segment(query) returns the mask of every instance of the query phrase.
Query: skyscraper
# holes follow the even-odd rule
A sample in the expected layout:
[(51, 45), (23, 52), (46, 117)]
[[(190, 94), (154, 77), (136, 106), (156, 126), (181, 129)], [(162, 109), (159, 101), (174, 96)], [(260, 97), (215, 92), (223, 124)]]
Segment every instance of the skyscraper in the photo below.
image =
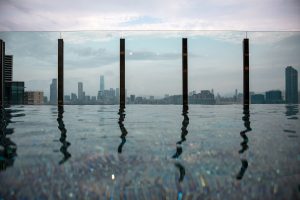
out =
[(50, 104), (55, 105), (57, 104), (57, 79), (52, 79), (52, 83), (50, 85)]
[(286, 84), (285, 93), (286, 103), (292, 103), (297, 104), (298, 102), (298, 75), (297, 70), (290, 66), (287, 66), (285, 70), (285, 78)]
[(5, 90), (4, 83), (4, 56), (5, 52), (4, 41), (0, 39), (0, 105), (1, 107), (4, 103), (4, 88)]
[(12, 76), (13, 78), (13, 56), (11, 55), (5, 55), (4, 60), (4, 81), (6, 82), (11, 81), (13, 80)]
[(105, 90), (104, 81), (104, 77), (102, 74), (100, 77), (100, 90), (103, 94), (104, 88)]
[(81, 101), (82, 101), (84, 97), (83, 92), (83, 83), (82, 82), (78, 82), (78, 100)]
[(282, 94), (280, 90), (273, 90), (269, 91), (266, 91), (265, 96), (266, 97), (265, 100), (267, 104), (278, 104), (283, 103)]
[(116, 88), (116, 96), (118, 99), (119, 100), (120, 91), (119, 88)]

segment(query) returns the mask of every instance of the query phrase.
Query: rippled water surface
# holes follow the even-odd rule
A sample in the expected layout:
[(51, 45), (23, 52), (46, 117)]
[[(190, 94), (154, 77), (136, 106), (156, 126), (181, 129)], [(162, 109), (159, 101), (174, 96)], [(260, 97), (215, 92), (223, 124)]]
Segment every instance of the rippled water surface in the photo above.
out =
[(140, 199), (300, 199), (300, 125), (298, 105), (251, 105), (249, 111), (243, 109), (241, 105), (218, 106), (190, 105), (188, 112), (182, 112), (182, 107), (173, 105), (127, 105), (125, 113), (119, 112), (118, 106), (65, 106), (62, 113), (56, 106), (17, 106), (8, 108), (5, 115), (7, 124), (2, 123), (0, 153), (0, 199)]

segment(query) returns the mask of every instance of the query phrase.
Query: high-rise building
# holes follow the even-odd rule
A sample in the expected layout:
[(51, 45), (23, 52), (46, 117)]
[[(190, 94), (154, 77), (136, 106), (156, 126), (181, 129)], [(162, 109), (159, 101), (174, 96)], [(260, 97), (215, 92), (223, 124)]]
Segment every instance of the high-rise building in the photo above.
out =
[(71, 101), (71, 96), (69, 95), (64, 95), (64, 101), (69, 102)]
[(4, 80), (5, 82), (12, 81), (13, 81), (13, 56), (11, 55), (5, 55), (4, 60)]
[(272, 91), (267, 91), (265, 96), (266, 98), (266, 100), (265, 100), (267, 104), (278, 104), (283, 103), (282, 94), (280, 90), (270, 90)]
[(298, 104), (298, 75), (297, 70), (290, 66), (287, 66), (285, 70), (285, 83), (286, 81), (285, 88), (285, 97), (286, 103)]
[(5, 45), (4, 41), (0, 39), (0, 106), (4, 105), (4, 99), (5, 95), (4, 93), (5, 89), (4, 82), (4, 61), (5, 49)]
[(84, 100), (83, 89), (83, 83), (82, 82), (78, 82), (78, 99), (79, 101), (83, 101)]
[(201, 92), (197, 94), (192, 95), (190, 98), (190, 103), (193, 104), (204, 104), (211, 105), (215, 104), (215, 100), (214, 95), (211, 91), (207, 90), (201, 90)]
[(17, 105), (24, 104), (24, 82), (20, 81), (10, 81), (5, 83), (5, 90), (6, 102), (10, 105)]
[(31, 105), (40, 105), (44, 103), (44, 96), (42, 91), (26, 91), (24, 94), (24, 104)]
[(75, 93), (71, 93), (71, 101), (73, 102), (77, 101), (77, 95)]
[(251, 104), (264, 104), (265, 102), (265, 98), (263, 94), (254, 94), (252, 95), (251, 96)]
[(50, 85), (50, 104), (55, 105), (57, 104), (57, 79), (52, 79), (52, 83)]
[(44, 104), (48, 104), (48, 100), (47, 96), (44, 96)]
[(119, 101), (120, 92), (120, 89), (118, 88), (116, 88), (116, 99), (117, 97)]
[(104, 81), (104, 77), (102, 74), (100, 77), (100, 90), (102, 93), (105, 89)]
[(130, 95), (130, 103), (134, 103), (135, 101), (135, 95)]

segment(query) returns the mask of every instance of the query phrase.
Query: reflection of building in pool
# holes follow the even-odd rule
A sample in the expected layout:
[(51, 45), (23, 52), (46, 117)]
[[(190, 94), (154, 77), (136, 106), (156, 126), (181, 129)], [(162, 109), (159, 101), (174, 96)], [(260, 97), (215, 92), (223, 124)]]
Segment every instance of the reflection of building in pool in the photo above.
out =
[[(12, 111), (10, 109), (7, 113), (5, 110), (1, 105), (0, 108), (0, 171), (6, 170), (7, 168), (12, 166), (14, 163), (15, 158), (17, 155), (17, 145), (6, 135), (10, 135), (14, 133), (14, 129), (7, 129), (8, 123), (12, 120), (8, 119), (12, 117), (12, 116), (10, 112)], [(22, 116), (24, 115), (19, 115)]]

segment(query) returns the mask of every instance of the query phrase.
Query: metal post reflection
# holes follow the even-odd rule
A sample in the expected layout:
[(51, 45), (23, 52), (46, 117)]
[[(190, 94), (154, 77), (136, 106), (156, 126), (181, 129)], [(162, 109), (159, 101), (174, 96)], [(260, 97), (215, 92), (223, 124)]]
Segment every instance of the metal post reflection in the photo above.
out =
[(118, 113), (119, 114), (119, 118), (118, 122), (121, 132), (121, 137), (120, 135), (121, 141), (121, 142), (119, 146), (118, 147), (118, 153), (122, 153), (122, 151), (123, 147), (126, 142), (126, 136), (128, 133), (123, 123), (126, 115), (125, 112), (125, 107), (123, 107), (121, 106)]
[[(181, 132), (181, 138), (176, 144), (176, 153), (171, 157), (175, 159), (179, 158), (183, 151), (182, 146), (182, 144), (185, 140), (186, 142), (186, 137), (188, 133), (187, 127), (188, 127), (189, 122), (188, 111), (188, 107), (187, 105), (183, 105), (183, 110), (182, 114), (184, 118), (183, 117)], [(178, 194), (177, 195), (177, 199), (181, 200), (183, 197), (182, 185), (181, 184), (184, 179), (185, 175), (185, 167), (179, 162), (177, 162), (174, 164), (177, 169), (178, 169), (179, 173), (179, 177), (178, 182), (176, 182)]]
[[(242, 148), (239, 150), (239, 154), (241, 155), (245, 153), (248, 149), (249, 148), (248, 144), (248, 140), (249, 141), (247, 136), (246, 133), (252, 131), (251, 127), (250, 126), (250, 116), (249, 105), (244, 105), (243, 110), (243, 115), (242, 120), (244, 121), (244, 125), (246, 129), (240, 132), (240, 136), (241, 136), (243, 140), (240, 144)], [(243, 177), (248, 167), (248, 162), (246, 158), (241, 158), (241, 161), (242, 165), (240, 170), (236, 176), (237, 181), (238, 180), (241, 180)]]
[(58, 162), (60, 163), (58, 164), (62, 164), (65, 163), (69, 158), (70, 160), (71, 155), (68, 151), (68, 149), (71, 144), (71, 143), (66, 140), (67, 138), (67, 129), (65, 127), (65, 123), (64, 125), (63, 119), (64, 107), (62, 106), (58, 106), (58, 116), (57, 120), (58, 124), (58, 129), (60, 130), (61, 134), (60, 141), (62, 145), (60, 149), (60, 151), (63, 155), (64, 156), (62, 160)]
[(183, 112), (182, 114), (184, 118), (182, 122), (181, 135), (181, 140), (179, 140), (176, 144), (176, 153), (171, 157), (173, 158), (177, 158), (181, 155), (183, 150), (182, 149), (182, 144), (185, 140), (186, 142), (186, 137), (188, 133), (187, 126), (188, 128), (189, 121), (188, 112), (188, 108), (187, 106), (183, 106)]

